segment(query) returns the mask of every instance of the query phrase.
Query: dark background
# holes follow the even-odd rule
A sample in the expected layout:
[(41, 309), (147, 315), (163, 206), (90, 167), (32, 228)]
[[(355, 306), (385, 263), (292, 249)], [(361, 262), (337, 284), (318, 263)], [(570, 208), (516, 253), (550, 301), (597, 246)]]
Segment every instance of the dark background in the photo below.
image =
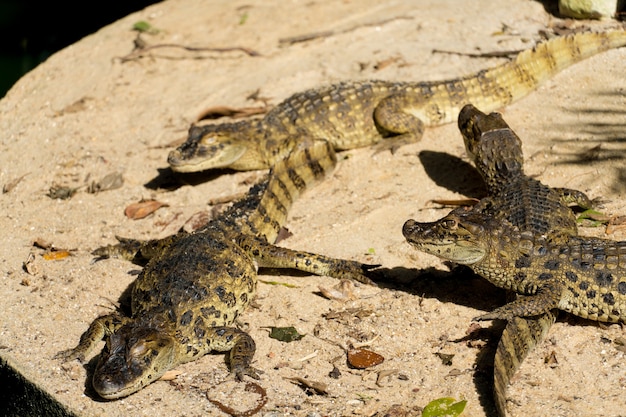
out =
[(67, 1), (17, 0), (0, 0), (0, 99), (19, 78), (55, 52), (69, 45), (107, 25), (131, 13), (142, 9), (159, 1), (151, 0), (117, 0), (97, 2), (71, 0)]

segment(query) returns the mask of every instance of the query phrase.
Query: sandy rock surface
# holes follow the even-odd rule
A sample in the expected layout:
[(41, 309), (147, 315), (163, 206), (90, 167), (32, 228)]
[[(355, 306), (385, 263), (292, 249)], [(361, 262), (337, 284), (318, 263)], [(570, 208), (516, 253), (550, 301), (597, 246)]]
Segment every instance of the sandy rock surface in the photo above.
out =
[[(165, 158), (202, 111), (213, 106), (262, 106), (246, 98), (256, 92), (274, 105), (298, 90), (353, 79), (434, 80), (453, 78), (495, 65), (502, 59), (432, 52), (437, 49), (465, 53), (526, 49), (540, 39), (539, 31), (557, 26), (590, 25), (598, 30), (612, 23), (562, 21), (549, 14), (539, 2), (474, 0), (460, 7), (458, 1), (230, 1), (168, 0), (118, 21), (58, 53), (20, 80), (0, 103), (0, 182), (7, 191), (0, 196), (2, 318), (0, 322), (0, 352), (20, 364), (24, 372), (73, 409), (87, 416), (178, 416), (223, 415), (208, 397), (243, 411), (254, 406), (261, 398), (228, 379), (223, 354), (210, 355), (178, 368), (181, 373), (174, 381), (155, 383), (122, 401), (104, 402), (95, 398), (87, 380), (89, 366), (52, 360), (54, 353), (73, 346), (96, 316), (111, 311), (139, 268), (121, 259), (92, 263), (91, 249), (114, 242), (115, 235), (139, 238), (161, 238), (178, 230), (192, 214), (210, 209), (208, 201), (241, 193), (261, 174), (224, 172), (191, 179), (184, 177), (176, 188)], [(420, 143), (403, 147), (394, 155), (363, 149), (342, 153), (336, 173), (297, 201), (287, 225), (293, 235), (281, 245), (394, 268), (394, 283), (379, 287), (357, 286), (350, 302), (331, 301), (319, 295), (319, 286), (330, 288), (337, 282), (323, 276), (263, 275), (260, 279), (294, 284), (297, 288), (260, 283), (256, 303), (241, 318), (241, 326), (257, 340), (256, 367), (265, 371), (260, 384), (266, 390), (267, 404), (258, 415), (333, 416), (416, 415), (431, 400), (446, 396), (467, 400), (466, 416), (494, 415), (489, 382), (497, 332), (488, 332), (488, 340), (464, 340), (471, 318), (504, 302), (503, 292), (463, 270), (453, 272), (438, 259), (412, 250), (400, 234), (405, 219), (434, 220), (448, 212), (430, 200), (480, 197), (483, 189), (465, 156), (461, 137), (454, 124), (428, 130)], [(528, 97), (504, 109), (505, 118), (523, 140), (527, 172), (549, 185), (579, 189), (604, 201), (603, 213), (623, 216), (626, 185), (624, 118), (626, 106), (625, 50), (613, 50), (566, 69)], [(614, 340), (625, 336), (620, 325), (603, 326), (571, 317), (562, 317), (524, 363), (509, 391), (510, 416), (624, 416), (626, 403), (626, 359)], [(150, 44), (175, 44), (197, 47), (241, 47), (259, 52), (252, 57), (243, 51), (215, 52), (165, 48), (152, 50), (146, 56), (124, 62), (118, 59), (131, 53), (136, 34), (130, 27), (140, 19), (151, 23), (160, 33), (142, 36)], [(368, 348), (385, 357), (384, 363), (364, 371), (348, 368), (342, 346), (372, 340)], [(150, 198), (169, 204), (143, 220), (129, 220), (123, 213), (128, 204)], [(295, 326), (306, 337), (289, 345), (269, 338), (266, 326)], [(87, 193), (87, 185), (115, 172), (123, 174), (123, 187), (98, 193)], [(327, 395), (308, 392), (291, 380), (294, 376), (327, 384)], [(71, 257), (47, 261), (35, 241), (70, 251)], [(626, 240), (626, 229), (618, 229), (607, 235), (604, 227), (580, 229), (582, 234)], [(79, 188), (70, 200), (51, 199), (46, 193), (58, 186)], [(281, 43), (281, 39), (325, 31), (327, 35), (296, 43)], [(444, 364), (439, 353), (454, 354), (451, 365)], [(339, 379), (329, 377), (334, 365), (340, 372)], [(543, 362), (553, 354), (557, 361)]]

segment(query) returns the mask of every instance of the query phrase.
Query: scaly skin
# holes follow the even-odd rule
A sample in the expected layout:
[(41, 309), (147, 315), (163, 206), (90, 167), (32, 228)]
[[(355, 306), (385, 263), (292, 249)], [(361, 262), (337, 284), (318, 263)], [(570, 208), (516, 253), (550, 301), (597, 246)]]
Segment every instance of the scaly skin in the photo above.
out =
[(605, 322), (617, 322), (626, 320), (626, 241), (618, 242), (604, 239), (573, 236), (565, 243), (554, 244), (548, 240), (529, 231), (521, 231), (506, 221), (498, 220), (488, 214), (474, 210), (457, 209), (436, 222), (424, 223), (408, 220), (403, 227), (403, 233), (408, 242), (420, 250), (457, 263), (467, 265), (496, 286), (527, 296), (516, 300), (476, 318), (477, 320), (510, 319), (535, 316), (557, 309), (585, 318)]
[(469, 103), (459, 113), (458, 125), (463, 137), (467, 152), (486, 183), (489, 197), (481, 201), (477, 208), (503, 218), (523, 230), (531, 231), (557, 243), (577, 234), (576, 217), (566, 204), (575, 203), (586, 210), (592, 207), (592, 202), (585, 194), (577, 190), (562, 188), (551, 188), (526, 175), (523, 170), (523, 156), (521, 142), (519, 138), (498, 113), (485, 114)]
[(462, 107), (470, 102), (487, 112), (498, 109), (528, 94), (544, 81), (568, 66), (603, 51), (626, 45), (626, 30), (616, 30), (603, 33), (581, 33), (557, 38), (538, 44), (532, 49), (522, 52), (512, 61), (463, 78), (434, 82), (416, 82), (364, 81), (344, 82), (294, 94), (271, 110), (263, 119), (190, 128), (188, 141), (169, 154), (168, 161), (172, 170), (179, 172), (195, 172), (216, 168), (229, 168), (237, 170), (251, 170), (271, 167), (278, 160), (289, 154), (302, 137), (326, 139), (331, 143), (336, 151), (373, 145), (394, 150), (403, 144), (417, 141), (422, 137), (425, 127), (452, 122)]
[(160, 240), (142, 242), (126, 239), (116, 245), (98, 249), (93, 253), (99, 256), (118, 255), (149, 260), (132, 287), (132, 315), (127, 317), (115, 312), (95, 319), (81, 338), (77, 347), (58, 353), (57, 358), (82, 360), (94, 350), (101, 339), (106, 339), (106, 344), (92, 378), (93, 388), (105, 399), (115, 399), (129, 395), (157, 380), (168, 370), (182, 363), (192, 361), (212, 351), (230, 351), (231, 372), (240, 380), (246, 375), (258, 379), (257, 371), (250, 366), (255, 350), (254, 340), (246, 333), (233, 326), (233, 322), (244, 310), (255, 295), (258, 266), (293, 268), (312, 273), (370, 282), (365, 273), (373, 266), (282, 248), (272, 245), (292, 203), (307, 186), (324, 177), (337, 163), (333, 150), (326, 141), (303, 142), (289, 157), (276, 164), (265, 181), (253, 187), (248, 195), (199, 231), (190, 234), (182, 233)]
[[(577, 236), (576, 218), (566, 204), (574, 202), (585, 208), (590, 208), (591, 202), (585, 194), (576, 190), (550, 188), (524, 174), (522, 144), (519, 138), (498, 113), (485, 114), (469, 103), (460, 111), (458, 125), (463, 137), (467, 153), (484, 179), (489, 193), (489, 198), (482, 200), (475, 209), (506, 220), (523, 231), (530, 231), (547, 239), (554, 243), (565, 242), (572, 236)], [(506, 391), (511, 379), (527, 355), (534, 346), (542, 341), (556, 318), (556, 310), (538, 316), (527, 318), (517, 317), (507, 323), (497, 347), (494, 362), (494, 396), (496, 407), (500, 416), (506, 416)]]

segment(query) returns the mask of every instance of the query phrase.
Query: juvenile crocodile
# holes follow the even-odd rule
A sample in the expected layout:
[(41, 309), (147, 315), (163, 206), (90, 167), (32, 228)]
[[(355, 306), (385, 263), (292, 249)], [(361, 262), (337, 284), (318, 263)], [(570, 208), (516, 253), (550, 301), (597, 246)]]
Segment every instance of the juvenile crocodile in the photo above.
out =
[(530, 93), (541, 83), (566, 67), (593, 55), (626, 44), (626, 30), (614, 30), (603, 33), (581, 33), (560, 37), (538, 44), (532, 49), (521, 52), (514, 60), (458, 79), (432, 82), (393, 82), (380, 80), (343, 82), (294, 94), (274, 108), (261, 119), (190, 128), (187, 141), (169, 154), (168, 162), (172, 170), (179, 172), (195, 172), (216, 168), (229, 168), (237, 170), (250, 170), (267, 168), (289, 153), (303, 136), (329, 140), (337, 151), (373, 145), (395, 149), (403, 144), (417, 141), (422, 137), (425, 127), (452, 122), (464, 104), (471, 103), (488, 112), (504, 106)]
[[(521, 140), (498, 113), (485, 114), (469, 103), (460, 111), (458, 125), (463, 137), (467, 153), (484, 180), (490, 197), (482, 200), (475, 210), (487, 210), (490, 214), (504, 219), (523, 231), (529, 231), (545, 237), (553, 242), (565, 242), (571, 236), (577, 235), (576, 220), (571, 210), (564, 205), (574, 202), (583, 207), (590, 208), (591, 202), (585, 194), (576, 190), (548, 187), (524, 174), (523, 167), (523, 153)], [(558, 311), (554, 310), (537, 316), (527, 318), (517, 317), (507, 322), (496, 349), (494, 360), (494, 399), (499, 416), (506, 417), (506, 391), (512, 377), (532, 348), (543, 340), (556, 318)]]
[(194, 234), (181, 233), (164, 239), (141, 243), (131, 240), (121, 240), (118, 245), (101, 248), (94, 252), (97, 256), (120, 254), (129, 257), (137, 256), (149, 260), (132, 287), (132, 315), (128, 317), (116, 312), (99, 317), (93, 321), (75, 348), (60, 352), (57, 357), (65, 360), (78, 359), (82, 361), (94, 350), (101, 339), (107, 339), (91, 382), (97, 393), (105, 399), (115, 399), (129, 395), (157, 380), (168, 370), (182, 363), (192, 361), (211, 351), (230, 351), (230, 371), (240, 380), (246, 375), (258, 379), (257, 372), (251, 365), (255, 349), (254, 339), (232, 325), (255, 295), (257, 267), (284, 267), (341, 278), (352, 278), (368, 283), (367, 272), (373, 266), (282, 248), (272, 245), (293, 201), (305, 188), (334, 167), (336, 162), (333, 150), (326, 141), (304, 142), (286, 159), (279, 161), (270, 172), (269, 179), (253, 187), (248, 196)]
[(572, 236), (565, 242), (554, 243), (545, 238), (530, 231), (522, 231), (505, 220), (498, 219), (482, 211), (462, 209), (454, 210), (442, 219), (429, 223), (421, 223), (408, 219), (403, 226), (403, 233), (408, 242), (418, 249), (456, 263), (467, 265), (478, 274), (497, 286), (525, 296), (476, 318), (476, 320), (511, 319), (515, 317), (532, 317), (557, 309), (588, 319), (605, 322), (626, 321), (626, 241), (613, 241), (605, 239)]
[(459, 112), (458, 125), (463, 136), (467, 154), (474, 163), (486, 184), (489, 197), (484, 199), (477, 205), (476, 210), (482, 210), (505, 219), (523, 231), (530, 231), (555, 242), (566, 241), (570, 236), (577, 235), (576, 219), (571, 209), (566, 205), (574, 203), (583, 208), (588, 209), (593, 207), (591, 200), (581, 191), (564, 188), (551, 188), (525, 174), (523, 168), (522, 142), (515, 132), (510, 128), (499, 113), (485, 114), (469, 103)]

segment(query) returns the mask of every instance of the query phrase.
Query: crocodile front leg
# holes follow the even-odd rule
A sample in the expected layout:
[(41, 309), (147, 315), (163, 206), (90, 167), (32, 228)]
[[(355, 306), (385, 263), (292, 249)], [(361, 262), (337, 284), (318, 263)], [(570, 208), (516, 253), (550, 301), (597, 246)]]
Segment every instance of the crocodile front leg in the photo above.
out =
[(340, 279), (352, 279), (364, 283), (372, 285), (377, 285), (368, 277), (367, 272), (380, 266), (365, 264), (355, 261), (339, 259), (317, 254), (289, 249), (273, 245), (268, 243), (262, 239), (247, 235), (241, 235), (238, 239), (238, 244), (244, 248), (257, 262), (259, 267), (274, 268), (289, 268), (311, 273), (318, 275), (322, 275)]
[(105, 315), (96, 318), (89, 327), (81, 336), (79, 343), (75, 348), (61, 351), (56, 354), (53, 358), (68, 361), (76, 359), (82, 362), (85, 360), (86, 356), (90, 354), (96, 347), (99, 342), (107, 336), (112, 334), (118, 329), (126, 323), (129, 319), (117, 313)]
[(109, 245), (97, 248), (91, 253), (99, 259), (104, 259), (112, 257), (125, 259), (137, 263), (142, 264), (147, 262), (156, 254), (162, 253), (172, 242), (176, 240), (178, 235), (176, 234), (161, 239), (141, 240), (116, 236), (118, 243), (114, 245)]
[(231, 372), (237, 380), (242, 381), (245, 375), (249, 376), (255, 379), (260, 379), (258, 374), (260, 371), (252, 367), (251, 363), (256, 350), (256, 346), (252, 337), (246, 333), (236, 328), (230, 327), (214, 327), (209, 330), (206, 336), (208, 347), (214, 351), (225, 352), (230, 351), (229, 360)]

